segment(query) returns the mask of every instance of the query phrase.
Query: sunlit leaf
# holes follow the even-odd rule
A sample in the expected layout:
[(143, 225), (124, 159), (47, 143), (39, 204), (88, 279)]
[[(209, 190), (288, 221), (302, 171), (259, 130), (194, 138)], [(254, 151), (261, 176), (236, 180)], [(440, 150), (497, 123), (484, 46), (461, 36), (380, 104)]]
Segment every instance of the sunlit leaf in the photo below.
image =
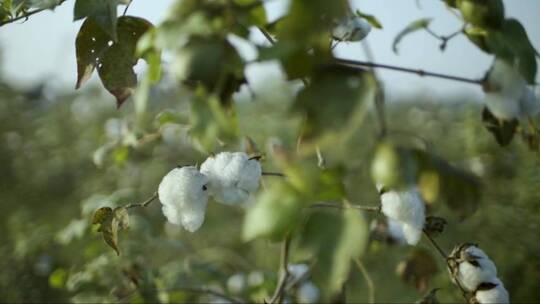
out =
[(419, 30), (420, 30), (424, 29), (428, 27), (432, 20), (431, 18), (425, 18), (414, 21), (408, 25), (401, 31), (400, 31), (394, 39), (392, 46), (393, 51), (397, 54), (398, 52), (398, 45), (404, 37)]
[(369, 24), (375, 28), (380, 29), (384, 28), (383, 27), (379, 20), (373, 15), (363, 13), (359, 10), (356, 10), (356, 15), (360, 17), (365, 19)]

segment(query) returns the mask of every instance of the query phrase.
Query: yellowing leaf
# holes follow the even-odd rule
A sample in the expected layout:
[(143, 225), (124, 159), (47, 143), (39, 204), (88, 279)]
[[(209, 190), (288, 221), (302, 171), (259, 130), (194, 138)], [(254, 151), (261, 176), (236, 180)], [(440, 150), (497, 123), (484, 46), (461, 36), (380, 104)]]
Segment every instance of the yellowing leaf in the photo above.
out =
[(118, 207), (113, 210), (109, 207), (102, 207), (95, 212), (93, 217), (92, 224), (99, 224), (98, 232), (101, 232), (104, 240), (110, 247), (114, 249), (118, 256), (120, 254), (120, 250), (118, 246), (118, 231), (127, 229), (129, 226), (129, 216), (126, 208), (122, 207)]

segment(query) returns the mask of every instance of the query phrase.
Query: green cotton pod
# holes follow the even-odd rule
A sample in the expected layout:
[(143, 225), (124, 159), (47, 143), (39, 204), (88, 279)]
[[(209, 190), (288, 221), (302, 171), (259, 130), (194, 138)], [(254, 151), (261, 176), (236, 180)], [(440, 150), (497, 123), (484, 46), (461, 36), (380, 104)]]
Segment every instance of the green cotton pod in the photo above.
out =
[(418, 165), (411, 150), (406, 148), (398, 147), (386, 142), (381, 142), (375, 150), (371, 165), (371, 175), (374, 182), (378, 187), (391, 188), (397, 188), (415, 182), (418, 169), (417, 170)]

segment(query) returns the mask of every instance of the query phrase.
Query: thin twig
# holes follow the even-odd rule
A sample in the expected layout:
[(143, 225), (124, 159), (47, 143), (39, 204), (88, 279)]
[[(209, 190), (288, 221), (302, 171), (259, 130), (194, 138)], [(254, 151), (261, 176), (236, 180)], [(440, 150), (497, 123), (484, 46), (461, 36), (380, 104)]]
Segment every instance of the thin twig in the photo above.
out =
[(347, 209), (354, 209), (364, 211), (374, 212), (378, 212), (382, 211), (380, 206), (367, 206), (351, 204), (338, 204), (325, 202), (321, 202), (319, 203), (315, 203), (309, 206), (312, 208), (326, 208)]
[(274, 172), (262, 172), (262, 175), (265, 176), (274, 176), (285, 177), (285, 174), (284, 173)]
[[(18, 21), (18, 20), (27, 19), (31, 16), (33, 15), (52, 8), (40, 8), (42, 9), (38, 9), (30, 11), (20, 16), (4, 21), (0, 21), (0, 27), (4, 25)], [(58, 4), (53, 7), (54, 8), (61, 5), (62, 4), (68, 0), (60, 0)]]
[(450, 262), (448, 258), (448, 256), (445, 252), (429, 234), (426, 230), (423, 230), (423, 232), (426, 237), (430, 243), (436, 250), (445, 261), (451, 275), (456, 284), (460, 290), (463, 297), (466, 301), (468, 304), (469, 300), (467, 294), (467, 292), (462, 285), (458, 277), (454, 275), (450, 268)]
[(371, 303), (375, 303), (375, 286), (373, 281), (370, 275), (365, 266), (360, 259), (361, 258), (357, 258), (354, 260), (356, 265), (360, 271), (366, 282), (366, 283), (368, 290), (368, 302)]
[(336, 58), (337, 63), (345, 66), (354, 67), (365, 67), (378, 68), (392, 70), (402, 72), (415, 74), (422, 77), (425, 76), (438, 78), (456, 81), (478, 85), (482, 84), (482, 79), (474, 79), (444, 74), (421, 70), (422, 69), (414, 69), (372, 62)]
[(287, 235), (282, 245), (280, 257), (280, 275), (279, 279), (278, 284), (271, 299), (270, 299), (269, 303), (272, 304), (280, 302), (283, 296), (289, 275), (288, 268), (288, 263), (289, 251), (291, 239), (290, 235)]
[(131, 0), (126, 6), (123, 12), (122, 16), (125, 16), (131, 4), (134, 0)]
[(158, 198), (158, 193), (156, 192), (154, 192), (152, 196), (145, 200), (144, 202), (140, 203), (132, 203), (125, 206), (126, 209), (128, 209), (136, 207), (146, 207), (156, 199)]

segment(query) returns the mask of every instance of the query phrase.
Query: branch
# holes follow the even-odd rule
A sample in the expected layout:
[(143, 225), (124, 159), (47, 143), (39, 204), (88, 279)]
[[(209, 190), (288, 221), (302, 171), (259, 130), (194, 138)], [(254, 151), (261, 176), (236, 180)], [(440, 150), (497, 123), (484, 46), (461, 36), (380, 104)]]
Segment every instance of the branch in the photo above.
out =
[(290, 235), (287, 235), (282, 245), (280, 259), (280, 275), (279, 279), (278, 284), (271, 299), (270, 299), (269, 303), (272, 304), (280, 302), (283, 296), (289, 275), (288, 268), (288, 264), (289, 250), (291, 239)]
[(347, 209), (354, 209), (363, 211), (376, 212), (380, 212), (382, 207), (378, 206), (367, 206), (351, 204), (339, 204), (324, 202), (320, 202), (322, 203), (315, 203), (311, 205), (310, 204), (310, 208), (326, 208)]
[(447, 267), (453, 279), (460, 290), (463, 297), (466, 301), (466, 303), (469, 303), (469, 299), (467, 295), (467, 292), (463, 287), (457, 276), (456, 277), (452, 271), (451, 272), (448, 256), (445, 252), (429, 234), (426, 230), (423, 230), (423, 232), (426, 237), (430, 243), (436, 250), (445, 261), (447, 265)]
[(262, 172), (262, 175), (265, 176), (272, 176), (285, 177), (285, 174), (284, 173), (274, 172)]
[(156, 199), (158, 198), (158, 193), (156, 192), (154, 192), (152, 196), (145, 200), (144, 202), (140, 203), (132, 203), (125, 206), (126, 209), (128, 209), (136, 207), (146, 207)]
[(375, 303), (375, 286), (371, 277), (365, 266), (360, 259), (361, 258), (357, 258), (354, 260), (356, 265), (360, 271), (366, 282), (366, 283), (368, 290), (368, 302), (371, 303)]
[(413, 69), (390, 65), (383, 64), (372, 62), (336, 58), (337, 63), (345, 66), (352, 67), (359, 67), (378, 68), (391, 70), (408, 73), (415, 74), (422, 77), (425, 76), (438, 78), (456, 81), (478, 85), (482, 85), (483, 82), (482, 79), (474, 79), (444, 74), (421, 70), (422, 69)]
[(43, 8), (30, 11), (26, 12), (26, 13), (14, 18), (4, 21), (0, 21), (0, 27), (5, 25), (11, 23), (18, 21), (18, 20), (27, 19), (31, 16), (33, 15), (49, 9), (52, 9), (63, 4), (63, 3), (68, 0), (60, 0), (58, 4), (51, 8)]

